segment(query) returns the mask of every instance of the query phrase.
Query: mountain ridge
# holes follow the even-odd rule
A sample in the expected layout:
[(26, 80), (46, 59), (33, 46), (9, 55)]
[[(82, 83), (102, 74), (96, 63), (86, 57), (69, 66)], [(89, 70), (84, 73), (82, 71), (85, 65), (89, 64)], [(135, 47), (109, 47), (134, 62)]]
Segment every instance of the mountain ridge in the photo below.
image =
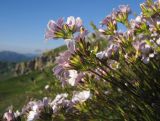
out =
[(30, 54), (23, 54), (12, 51), (4, 50), (5, 51), (0, 51), (0, 61), (3, 62), (17, 62), (28, 61), (36, 57), (38, 55)]

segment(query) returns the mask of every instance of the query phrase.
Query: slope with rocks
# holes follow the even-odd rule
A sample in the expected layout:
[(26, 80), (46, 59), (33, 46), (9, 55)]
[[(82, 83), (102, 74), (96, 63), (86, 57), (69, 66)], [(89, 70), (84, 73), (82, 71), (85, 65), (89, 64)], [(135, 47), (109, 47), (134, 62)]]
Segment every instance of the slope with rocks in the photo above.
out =
[(40, 71), (44, 70), (44, 68), (50, 67), (54, 65), (55, 58), (59, 55), (59, 53), (65, 50), (66, 50), (66, 46), (61, 46), (61, 47), (54, 49), (50, 51), (44, 53), (40, 56), (27, 62), (23, 62), (16, 64), (15, 69), (16, 76), (17, 75), (21, 75), (31, 73), (33, 71)]

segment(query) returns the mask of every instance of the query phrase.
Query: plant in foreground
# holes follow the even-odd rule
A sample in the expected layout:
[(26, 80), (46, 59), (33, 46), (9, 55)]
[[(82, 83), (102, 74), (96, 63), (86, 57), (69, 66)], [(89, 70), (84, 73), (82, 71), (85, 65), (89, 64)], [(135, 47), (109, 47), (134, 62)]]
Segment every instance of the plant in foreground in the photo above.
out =
[[(71, 90), (82, 90), (77, 92), (73, 91), (73, 95), (72, 99), (67, 93), (58, 95), (53, 101), (47, 99), (47, 105), (43, 105), (45, 101), (38, 101), (31, 103), (33, 105), (26, 106), (22, 114), (26, 116), (28, 120), (40, 119), (45, 120), (57, 119), (62, 120), (78, 119), (83, 120), (124, 120), (126, 121), (131, 120), (135, 121), (139, 120), (144, 121), (151, 121), (160, 120), (160, 79), (159, 75), (160, 69), (160, 18), (160, 6), (159, 1), (146, 0), (146, 2), (140, 5), (142, 13), (134, 19), (129, 20), (128, 17), (131, 12), (129, 6), (124, 5), (120, 6), (118, 10), (115, 10), (101, 22), (102, 28), (98, 29), (93, 23), (91, 24), (95, 32), (89, 33), (84, 27), (80, 18), (69, 17), (65, 23), (63, 19), (60, 19), (56, 22), (51, 20), (49, 21), (47, 30), (45, 35), (46, 39), (55, 39), (62, 38), (66, 41), (68, 49), (56, 58), (56, 66), (53, 70), (55, 75), (62, 83), (63, 88), (67, 87), (71, 87)], [(119, 31), (119, 23), (123, 24), (126, 28), (124, 32)], [(8, 119), (4, 115), (4, 119)]]

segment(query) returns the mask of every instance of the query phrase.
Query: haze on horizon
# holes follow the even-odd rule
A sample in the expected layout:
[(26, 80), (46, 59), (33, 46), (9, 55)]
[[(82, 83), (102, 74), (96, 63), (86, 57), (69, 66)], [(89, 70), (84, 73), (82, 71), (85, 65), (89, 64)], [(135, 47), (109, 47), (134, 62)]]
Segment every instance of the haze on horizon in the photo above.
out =
[(83, 21), (85, 27), (89, 30), (91, 30), (91, 26), (88, 26), (91, 21), (93, 21), (97, 26), (101, 20), (113, 10), (113, 8), (117, 8), (119, 5), (126, 4), (130, 5), (131, 8), (133, 12), (139, 13), (140, 9), (139, 8), (139, 4), (143, 2), (145, 0), (116, 0), (116, 3), (115, 1), (107, 0), (102, 1), (96, 0), (93, 1), (89, 0), (84, 1), (80, 0), (70, 0), (66, 1), (62, 0), (14, 0), (1, 0), (0, 3), (0, 51), (5, 50), (13, 51), (21, 53), (37, 53), (57, 47), (64, 44), (63, 40), (50, 40), (46, 42), (44, 39), (44, 35), (47, 23), (50, 19), (56, 20), (60, 17), (64, 17), (65, 19), (69, 16), (81, 17)]

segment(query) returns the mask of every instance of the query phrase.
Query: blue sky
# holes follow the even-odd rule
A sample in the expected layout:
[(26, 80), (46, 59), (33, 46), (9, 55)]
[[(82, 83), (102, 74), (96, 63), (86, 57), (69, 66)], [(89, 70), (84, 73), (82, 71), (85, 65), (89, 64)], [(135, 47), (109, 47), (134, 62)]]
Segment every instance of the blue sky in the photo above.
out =
[(90, 30), (91, 29), (89, 25), (90, 21), (94, 21), (93, 22), (98, 25), (99, 22), (115, 8), (116, 8), (120, 5), (125, 4), (131, 5), (130, 6), (134, 12), (139, 13), (140, 11), (139, 4), (145, 1), (143, 0), (0, 0), (0, 51), (3, 50), (9, 50), (18, 52), (23, 53), (33, 53), (50, 49), (57, 47), (63, 44), (64, 44), (63, 40), (51, 40), (47, 42), (44, 39), (44, 34), (48, 21), (52, 19), (56, 20), (60, 17), (64, 17), (65, 19), (69, 16), (81, 17), (83, 20), (85, 27)]

